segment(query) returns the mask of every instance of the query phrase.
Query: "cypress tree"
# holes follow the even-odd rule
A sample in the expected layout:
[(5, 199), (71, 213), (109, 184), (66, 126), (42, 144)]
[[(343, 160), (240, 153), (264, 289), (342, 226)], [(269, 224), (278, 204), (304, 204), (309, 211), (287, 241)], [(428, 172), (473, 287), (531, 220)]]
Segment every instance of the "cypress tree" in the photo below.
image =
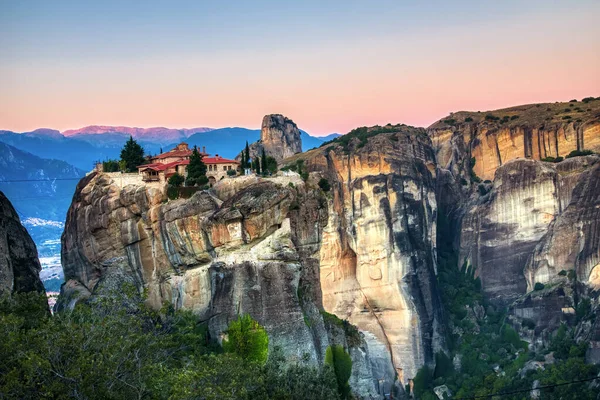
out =
[(196, 146), (194, 146), (187, 169), (188, 177), (187, 175), (186, 185), (189, 186), (200, 185), (198, 186), (204, 185), (209, 182), (206, 176), (207, 167), (202, 160), (203, 156), (199, 153)]
[(246, 141), (245, 151), (245, 164), (243, 164), (244, 169), (245, 168), (249, 168), (250, 167), (249, 162), (250, 158), (248, 141)]
[(262, 149), (261, 160), (261, 168), (263, 175), (266, 175), (267, 173), (267, 160), (264, 148)]

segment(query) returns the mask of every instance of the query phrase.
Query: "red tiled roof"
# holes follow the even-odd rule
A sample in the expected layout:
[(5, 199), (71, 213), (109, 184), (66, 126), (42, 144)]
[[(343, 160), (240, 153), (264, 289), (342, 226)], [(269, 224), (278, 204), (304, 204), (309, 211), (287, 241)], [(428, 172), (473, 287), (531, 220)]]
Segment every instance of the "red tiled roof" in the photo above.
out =
[(239, 164), (239, 162), (235, 160), (232, 160), (224, 158), (219, 156), (214, 156), (216, 157), (204, 157), (202, 161), (206, 164), (225, 164), (234, 163)]
[(181, 161), (177, 161), (165, 164), (161, 163), (156, 163), (141, 165), (137, 167), (138, 169), (142, 170), (147, 169), (151, 169), (157, 171), (162, 171), (174, 167), (178, 165), (187, 165), (189, 164), (189, 160), (179, 160)]
[(161, 159), (173, 157), (188, 157), (192, 154), (192, 150), (184, 150), (176, 151), (178, 150), (173, 150), (168, 152), (160, 154), (152, 158), (153, 159)]

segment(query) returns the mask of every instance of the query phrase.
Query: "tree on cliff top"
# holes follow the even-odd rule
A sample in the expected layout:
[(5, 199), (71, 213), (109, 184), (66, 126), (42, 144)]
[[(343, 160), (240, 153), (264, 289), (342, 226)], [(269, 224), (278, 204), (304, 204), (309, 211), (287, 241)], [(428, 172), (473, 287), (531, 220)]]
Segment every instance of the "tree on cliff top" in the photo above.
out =
[(208, 183), (208, 179), (206, 176), (207, 168), (202, 160), (203, 156), (199, 153), (195, 145), (190, 157), (189, 164), (187, 168), (187, 174), (188, 172), (186, 183), (187, 186), (192, 186), (196, 185), (200, 186), (204, 185)]
[(120, 156), (123, 163), (125, 167), (125, 172), (133, 172), (137, 171), (137, 166), (141, 165), (145, 163), (144, 150), (142, 146), (140, 145), (130, 136), (129, 140), (125, 144), (121, 151)]

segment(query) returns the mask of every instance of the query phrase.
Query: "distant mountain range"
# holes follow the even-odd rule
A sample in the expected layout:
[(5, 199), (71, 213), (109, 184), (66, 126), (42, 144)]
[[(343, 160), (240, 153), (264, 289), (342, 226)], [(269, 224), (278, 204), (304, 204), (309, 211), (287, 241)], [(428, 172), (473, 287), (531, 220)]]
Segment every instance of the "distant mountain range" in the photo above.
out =
[(57, 291), (62, 281), (62, 270), (60, 262), (60, 236), (62, 232), (67, 211), (79, 179), (85, 175), (84, 171), (73, 166), (64, 161), (49, 159), (43, 159), (4, 143), (0, 142), (0, 189), (11, 202), (17, 211), (23, 224), (27, 229), (36, 244), (43, 268), (42, 279), (48, 290)]
[[(157, 154), (162, 150), (166, 151), (172, 148), (181, 141), (185, 141), (191, 145), (205, 146), (208, 153), (221, 155), (230, 158), (235, 157), (245, 145), (246, 141), (251, 143), (259, 139), (261, 131), (238, 127), (233, 127), (214, 129), (203, 127), (188, 129), (115, 127), (109, 126), (90, 126), (75, 130), (69, 130), (62, 133), (56, 130), (48, 129), (38, 129), (32, 132), (18, 133), (10, 131), (0, 131), (0, 141), (42, 158), (55, 159), (65, 161), (85, 171), (91, 170), (95, 162), (110, 159), (119, 158), (121, 148), (131, 134), (144, 148), (147, 154)], [(311, 136), (302, 130), (303, 151), (319, 146), (325, 141), (329, 140), (334, 134), (322, 138)]]

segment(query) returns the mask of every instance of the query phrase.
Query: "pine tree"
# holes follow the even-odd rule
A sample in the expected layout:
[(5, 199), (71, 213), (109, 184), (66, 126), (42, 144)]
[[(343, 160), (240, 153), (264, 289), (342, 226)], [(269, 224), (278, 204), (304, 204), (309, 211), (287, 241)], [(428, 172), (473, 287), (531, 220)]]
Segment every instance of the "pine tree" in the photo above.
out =
[(261, 168), (263, 175), (266, 175), (267, 173), (267, 159), (264, 148), (262, 149), (261, 160)]
[(206, 166), (202, 160), (203, 156), (199, 153), (197, 148), (195, 145), (190, 157), (189, 164), (187, 168), (187, 173), (186, 186), (192, 186), (196, 185), (200, 186), (204, 185), (208, 183), (208, 179), (206, 175), (207, 170)]
[(141, 165), (145, 163), (144, 153), (144, 149), (130, 136), (129, 140), (125, 144), (120, 153), (121, 161), (124, 166), (125, 172), (133, 172), (137, 171), (137, 166)]

